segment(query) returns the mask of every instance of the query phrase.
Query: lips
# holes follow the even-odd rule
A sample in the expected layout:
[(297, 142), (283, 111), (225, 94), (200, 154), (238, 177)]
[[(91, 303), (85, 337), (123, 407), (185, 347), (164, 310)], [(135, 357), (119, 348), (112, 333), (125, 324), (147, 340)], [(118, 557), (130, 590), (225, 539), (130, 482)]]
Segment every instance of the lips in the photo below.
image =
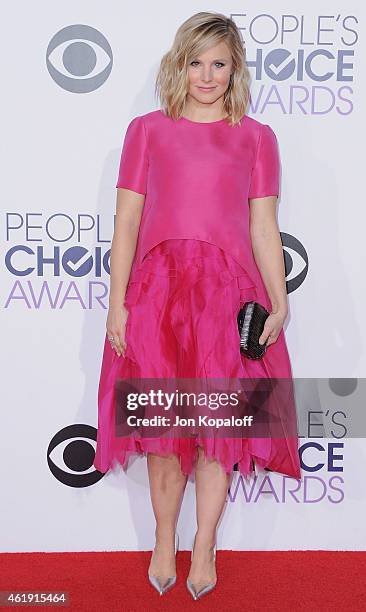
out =
[(205, 91), (210, 91), (216, 88), (214, 87), (216, 86), (210, 87), (202, 87), (198, 86), (199, 89)]

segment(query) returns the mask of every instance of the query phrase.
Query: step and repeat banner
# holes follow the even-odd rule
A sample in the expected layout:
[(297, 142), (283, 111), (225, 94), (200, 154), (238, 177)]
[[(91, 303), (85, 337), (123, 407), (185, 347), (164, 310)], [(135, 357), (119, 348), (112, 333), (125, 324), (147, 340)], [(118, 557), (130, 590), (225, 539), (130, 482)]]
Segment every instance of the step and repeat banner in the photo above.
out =
[[(212, 1), (209, 8), (202, 2), (172, 3), (142, 1), (138, 3), (83, 1), (74, 4), (38, 2), (8, 4), (1, 39), (3, 64), (2, 125), (1, 296), (3, 362), (1, 424), (1, 551), (59, 551), (148, 550), (155, 542), (145, 457), (133, 457), (126, 474), (120, 468), (103, 476), (93, 468), (97, 421), (97, 396), (108, 303), (110, 248), (114, 221), (118, 167), (125, 130), (132, 118), (160, 107), (153, 90), (161, 56), (170, 48), (177, 28), (186, 18), (203, 9), (231, 15), (243, 33), (252, 80), (249, 115), (273, 128), (278, 138), (282, 167), (278, 217), (286, 265), (289, 311), (285, 332), (295, 379), (299, 411), (302, 482), (259, 469), (248, 479), (235, 472), (218, 534), (218, 548), (243, 550), (310, 549), (365, 549), (364, 426), (359, 410), (365, 397), (364, 252), (364, 108), (365, 80), (363, 67), (366, 7), (360, 0), (348, 4), (326, 1), (268, 3)], [(191, 548), (195, 527), (194, 479), (188, 482), (178, 526), (181, 548)]]

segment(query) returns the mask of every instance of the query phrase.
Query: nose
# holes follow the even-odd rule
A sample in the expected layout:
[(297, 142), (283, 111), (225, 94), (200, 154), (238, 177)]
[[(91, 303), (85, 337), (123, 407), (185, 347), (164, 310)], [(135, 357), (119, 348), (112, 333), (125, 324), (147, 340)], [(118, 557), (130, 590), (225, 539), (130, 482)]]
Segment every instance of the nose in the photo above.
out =
[(205, 67), (205, 65), (202, 69), (201, 74), (201, 78), (202, 82), (206, 83), (210, 83), (210, 82), (212, 79), (211, 67), (209, 66)]

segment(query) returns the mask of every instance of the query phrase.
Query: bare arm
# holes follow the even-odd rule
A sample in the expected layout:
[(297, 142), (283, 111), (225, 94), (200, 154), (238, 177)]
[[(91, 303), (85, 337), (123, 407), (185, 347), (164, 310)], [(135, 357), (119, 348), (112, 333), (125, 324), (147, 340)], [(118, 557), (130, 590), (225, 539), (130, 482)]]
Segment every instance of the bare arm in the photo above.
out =
[(272, 304), (272, 314), (277, 315), (277, 319), (267, 318), (268, 324), (262, 337), (261, 343), (271, 334), (268, 345), (276, 340), (288, 312), (288, 305), (282, 244), (276, 214), (277, 196), (269, 196), (264, 198), (254, 198), (249, 200), (250, 210), (250, 233), (254, 257), (259, 269)]
[(145, 196), (136, 192), (123, 188), (117, 188), (116, 215), (114, 231), (112, 242), (110, 264), (111, 271), (110, 276), (110, 290), (109, 305), (119, 307), (123, 304), (132, 264), (136, 248), (136, 244)]
[(132, 264), (136, 248), (137, 239), (144, 202), (145, 195), (123, 188), (117, 188), (116, 214), (110, 260), (110, 278), (109, 309), (107, 321), (107, 336), (114, 339), (114, 346), (119, 356), (125, 349), (125, 325), (128, 314), (123, 304)]

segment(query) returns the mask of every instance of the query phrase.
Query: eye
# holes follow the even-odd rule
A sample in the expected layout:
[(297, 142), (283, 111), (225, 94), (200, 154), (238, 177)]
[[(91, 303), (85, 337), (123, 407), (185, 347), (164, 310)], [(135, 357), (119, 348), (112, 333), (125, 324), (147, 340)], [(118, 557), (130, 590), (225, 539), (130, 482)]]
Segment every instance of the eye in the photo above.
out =
[[(218, 65), (220, 66), (218, 67), (223, 67), (225, 64), (222, 62), (215, 62), (216, 67)], [(199, 61), (193, 60), (195, 61), (192, 61), (190, 65), (197, 64), (199, 64)]]

